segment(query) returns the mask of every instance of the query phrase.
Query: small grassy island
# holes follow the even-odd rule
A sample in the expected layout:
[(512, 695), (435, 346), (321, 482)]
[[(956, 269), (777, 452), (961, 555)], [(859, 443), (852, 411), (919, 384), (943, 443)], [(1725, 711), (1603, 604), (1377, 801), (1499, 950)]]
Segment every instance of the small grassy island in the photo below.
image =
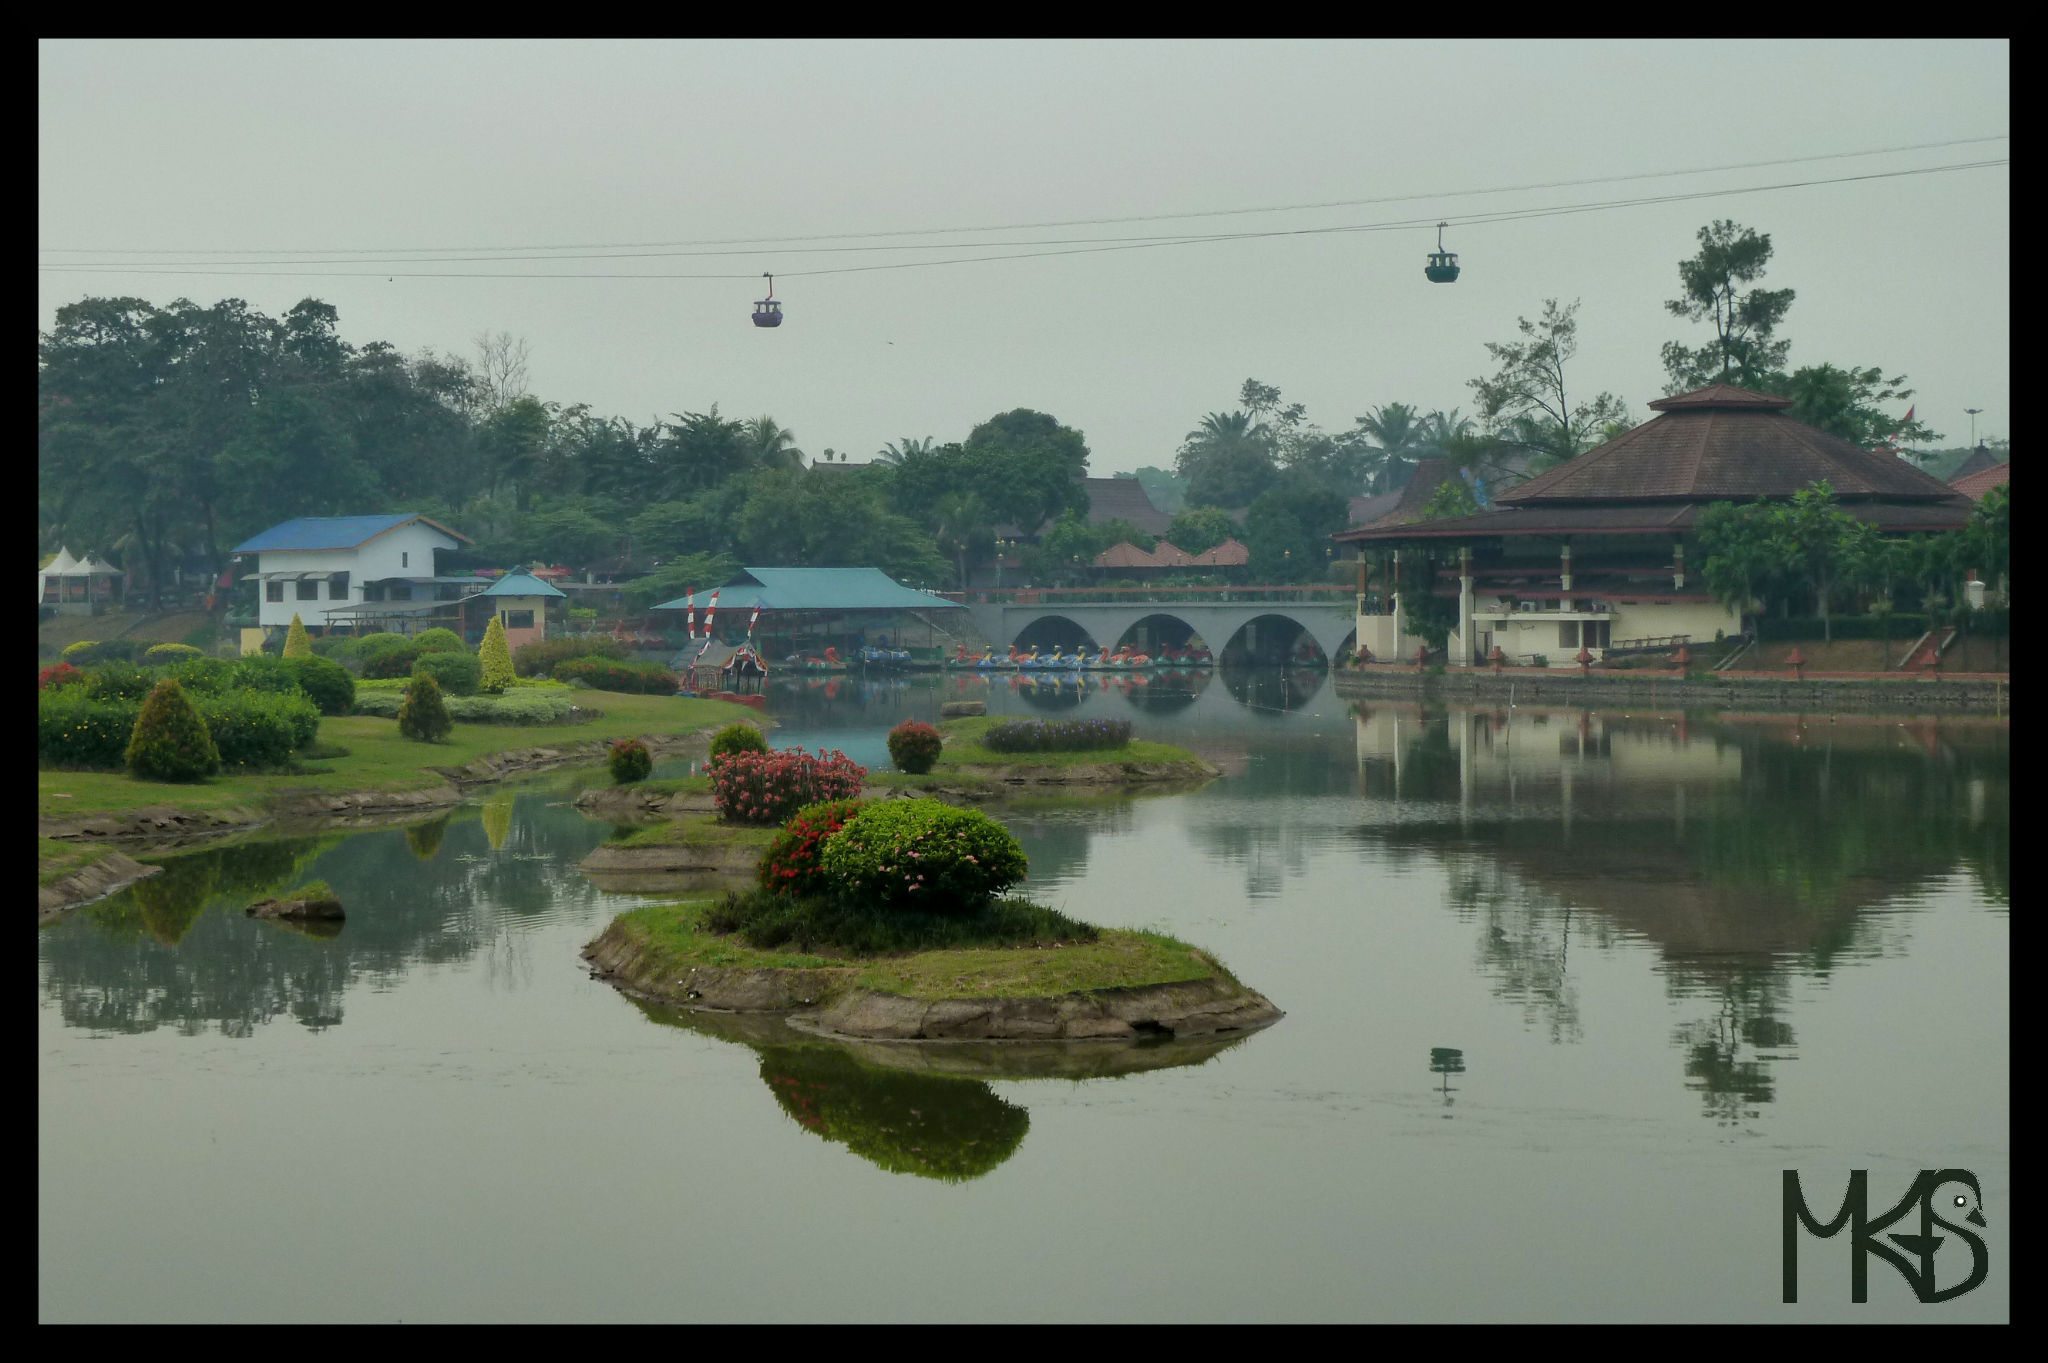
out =
[(1201, 782), (1221, 774), (1216, 767), (1178, 746), (1135, 738), (1128, 720), (1058, 720), (975, 717), (944, 721), (937, 729), (943, 745), (928, 771), (939, 777), (971, 776), (998, 782), (1123, 785), (1156, 782)]
[(643, 832), (654, 847), (675, 836), (755, 857), (753, 889), (639, 909), (620, 915), (584, 953), (599, 974), (642, 998), (685, 1008), (790, 1014), (789, 1025), (830, 1035), (895, 1040), (1082, 1040), (1195, 1036), (1251, 1030), (1278, 1019), (1279, 1011), (1200, 950), (1160, 934), (1099, 929), (1006, 892), (1026, 876), (1025, 855), (1009, 832), (985, 814), (930, 799), (862, 800), (845, 795), (788, 808), (825, 788), (859, 791), (866, 773), (798, 754), (746, 753), (713, 763), (720, 816)]

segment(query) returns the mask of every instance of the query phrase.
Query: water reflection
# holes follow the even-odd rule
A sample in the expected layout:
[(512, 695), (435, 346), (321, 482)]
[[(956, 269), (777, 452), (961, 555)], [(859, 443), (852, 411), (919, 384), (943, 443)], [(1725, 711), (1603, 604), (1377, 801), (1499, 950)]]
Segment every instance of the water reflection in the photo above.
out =
[(1309, 667), (1227, 667), (1223, 670), (1225, 684), (1232, 698), (1248, 708), (1269, 711), (1292, 711), (1301, 709), (1314, 699), (1328, 680), (1326, 669)]
[[(163, 872), (71, 914), (40, 934), (43, 995), (54, 1000), (67, 1024), (99, 1031), (144, 1032), (167, 1026), (192, 1035), (213, 1027), (238, 1038), (281, 1016), (318, 1031), (341, 1023), (346, 991), (363, 980), (390, 980), (416, 964), (459, 962), (479, 956), (492, 980), (515, 984), (532, 972), (521, 935), (500, 931), (506, 921), (595, 903), (600, 894), (575, 871), (575, 863), (603, 839), (605, 828), (537, 793), (502, 797), (406, 828), (282, 839), (219, 847), (158, 859)], [(297, 924), (244, 917), (247, 905), (315, 878), (327, 880), (348, 908), (346, 923)]]
[(996, 1094), (988, 1079), (1102, 1079), (1158, 1069), (1198, 1065), (1247, 1039), (1243, 1036), (1209, 1037), (1155, 1044), (1090, 1043), (1057, 1045), (947, 1043), (936, 1047), (829, 1039), (798, 1031), (777, 1017), (682, 1011), (627, 997), (653, 1023), (745, 1045), (758, 1054), (761, 1079), (785, 1114), (805, 1131), (836, 1144), (885, 1171), (960, 1184), (988, 1174), (1016, 1153), (1029, 1129), (1028, 1110)]
[(1776, 1063), (1795, 1054), (1795, 1031), (1787, 1018), (1790, 980), (1904, 951), (1902, 922), (1875, 910), (1963, 868), (1994, 903), (2007, 904), (2009, 759), (2004, 730), (1972, 722), (1902, 722), (1892, 718), (1700, 717), (1674, 714), (1431, 708), (1378, 704), (1354, 707), (1361, 817), (1354, 836), (1370, 847), (1433, 854), (1447, 870), (1449, 906), (1476, 929), (1475, 965), (1493, 989), (1559, 1045), (1583, 1038), (1579, 993), (1568, 965), (1573, 944), (1599, 949), (1628, 938), (1654, 945), (1671, 994), (1710, 1005), (1674, 1032), (1687, 1085), (1701, 1093), (1706, 1115), (1727, 1124), (1753, 1117), (1775, 1097)]

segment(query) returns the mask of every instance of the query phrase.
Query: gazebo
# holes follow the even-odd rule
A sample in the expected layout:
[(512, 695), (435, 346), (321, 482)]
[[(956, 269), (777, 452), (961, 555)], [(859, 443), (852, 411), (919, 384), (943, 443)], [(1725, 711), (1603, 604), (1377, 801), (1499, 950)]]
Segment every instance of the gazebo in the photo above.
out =
[(545, 611), (549, 599), (566, 601), (566, 595), (554, 586), (526, 571), (513, 571), (505, 574), (476, 597), (503, 621), (508, 647), (515, 649), (545, 637)]
[(121, 600), (124, 575), (121, 570), (94, 558), (90, 553), (82, 560), (72, 558), (67, 547), (60, 546), (59, 554), (46, 567), (39, 569), (39, 604), (54, 606), (59, 614), (101, 614), (107, 606)]

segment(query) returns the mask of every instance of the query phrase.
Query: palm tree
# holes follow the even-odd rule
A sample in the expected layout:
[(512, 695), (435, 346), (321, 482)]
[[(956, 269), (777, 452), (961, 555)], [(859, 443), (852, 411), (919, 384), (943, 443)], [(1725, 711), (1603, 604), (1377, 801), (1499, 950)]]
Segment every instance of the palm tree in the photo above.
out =
[(934, 438), (928, 436), (921, 438), (905, 437), (896, 442), (887, 443), (877, 453), (876, 457), (879, 462), (892, 465), (900, 464), (909, 459), (929, 454), (935, 446)]
[(1225, 413), (1210, 412), (1186, 437), (1176, 459), (1176, 472), (1188, 481), (1190, 501), (1212, 504), (1245, 505), (1273, 479), (1275, 469), (1272, 433), (1252, 412), (1242, 410)]
[(798, 470), (803, 467), (803, 453), (797, 445), (792, 430), (780, 427), (769, 415), (763, 415), (744, 423), (742, 437), (756, 467)]
[(1375, 494), (1388, 491), (1406, 481), (1405, 475), (1423, 455), (1423, 450), (1433, 443), (1415, 409), (1404, 403), (1389, 403), (1376, 408), (1370, 414), (1355, 418), (1356, 425), (1369, 441), (1371, 471), (1370, 488)]

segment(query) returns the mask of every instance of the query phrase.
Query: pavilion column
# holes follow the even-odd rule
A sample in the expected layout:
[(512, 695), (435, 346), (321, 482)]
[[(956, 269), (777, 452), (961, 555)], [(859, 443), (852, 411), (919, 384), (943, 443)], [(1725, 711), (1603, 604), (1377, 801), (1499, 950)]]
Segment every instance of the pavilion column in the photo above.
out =
[(1683, 590), (1685, 583), (1685, 569), (1683, 541), (1675, 541), (1673, 547), (1673, 584), (1674, 590)]
[(1393, 624), (1393, 636), (1392, 645), (1397, 655), (1406, 634), (1405, 622), (1406, 618), (1400, 575), (1400, 552), (1397, 548), (1393, 553), (1389, 584)]
[[(1561, 547), (1561, 590), (1565, 593), (1571, 593), (1572, 587), (1571, 546), (1567, 543)], [(1570, 609), (1567, 603), (1566, 609)]]
[(1460, 547), (1458, 629), (1459, 640), (1457, 665), (1471, 667), (1475, 661), (1473, 580), (1470, 547)]

